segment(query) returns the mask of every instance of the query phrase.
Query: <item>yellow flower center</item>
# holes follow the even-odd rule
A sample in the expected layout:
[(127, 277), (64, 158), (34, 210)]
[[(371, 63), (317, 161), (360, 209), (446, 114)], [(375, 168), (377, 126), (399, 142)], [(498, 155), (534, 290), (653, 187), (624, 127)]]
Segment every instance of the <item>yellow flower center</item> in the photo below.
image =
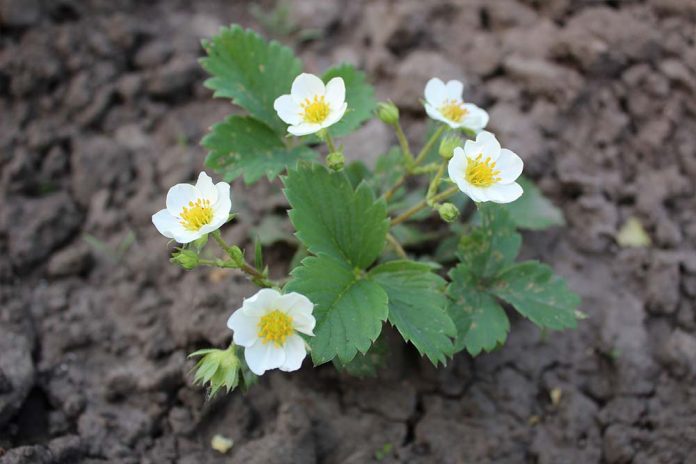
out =
[(482, 160), (483, 155), (479, 154), (475, 159), (468, 159), (467, 165), (465, 171), (465, 179), (472, 185), (478, 187), (488, 187), (500, 181), (499, 175), (501, 171), (496, 169), (496, 163), (489, 158)]
[(184, 228), (190, 231), (196, 231), (205, 225), (210, 224), (213, 218), (213, 209), (210, 204), (210, 201), (206, 199), (197, 199), (199, 200), (189, 202), (187, 207), (186, 205), (180, 214), (180, 221)]
[(454, 100), (448, 99), (442, 105), (439, 110), (442, 115), (446, 118), (454, 122), (458, 122), (469, 113), (464, 107), (462, 103)]
[(329, 116), (330, 110), (329, 104), (325, 100), (325, 96), (314, 96), (312, 99), (308, 98), (300, 105), (304, 111), (303, 119), (307, 122), (318, 124), (324, 121)]
[(292, 334), (293, 331), (292, 318), (288, 315), (278, 310), (274, 310), (263, 316), (258, 323), (258, 336), (264, 344), (272, 342), (279, 347), (284, 344), (288, 336)]

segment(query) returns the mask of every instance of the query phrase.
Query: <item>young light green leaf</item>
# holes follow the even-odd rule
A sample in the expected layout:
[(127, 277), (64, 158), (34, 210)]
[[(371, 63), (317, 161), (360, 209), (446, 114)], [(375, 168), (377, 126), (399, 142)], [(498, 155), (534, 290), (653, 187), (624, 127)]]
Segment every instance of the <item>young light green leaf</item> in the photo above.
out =
[(366, 184), (362, 182), (355, 191), (344, 173), (331, 172), (319, 165), (302, 164), (296, 169), (291, 169), (284, 180), (286, 197), (293, 209), (288, 213), (297, 231), (296, 235), (308, 248), (314, 254), (324, 253), (361, 269), (367, 268), (379, 255), (383, 249), (389, 224), (384, 202), (376, 201), (372, 192)]
[(298, 146), (290, 149), (286, 147), (281, 138), (266, 125), (252, 117), (230, 116), (220, 123), (216, 124), (212, 127), (211, 132), (204, 137), (201, 143), (209, 152), (205, 162), (207, 166), (222, 174), (226, 181), (231, 181), (242, 174), (247, 184), (253, 183), (265, 175), (269, 180), (273, 180), (276, 176), (290, 166), (294, 166), (298, 160), (310, 160), (316, 158), (317, 153), (305, 146)]
[(382, 264), (371, 270), (369, 276), (386, 290), (389, 300), (389, 322), (396, 327), (406, 341), (411, 342), (421, 354), (427, 356), (434, 365), (446, 363), (446, 359), (453, 354), (452, 338), (456, 336), (456, 328), (447, 313), (447, 300), (443, 292), (445, 285), (444, 279), (434, 273), (429, 265), (412, 261), (400, 260)]
[(507, 210), (516, 226), (521, 229), (540, 230), (555, 226), (560, 226), (565, 224), (563, 213), (546, 198), (532, 181), (521, 176), (517, 181), (522, 187), (524, 191), (523, 195), (517, 200), (511, 203), (501, 205), (502, 208)]
[(349, 64), (343, 64), (330, 69), (324, 73), (323, 78), (325, 83), (335, 77), (339, 77), (343, 78), (346, 89), (346, 94), (347, 110), (341, 120), (329, 129), (330, 134), (334, 136), (344, 136), (354, 131), (365, 121), (371, 117), (376, 105), (373, 87), (365, 81), (365, 74)]
[(576, 327), (576, 309), (580, 303), (580, 299), (578, 295), (568, 289), (564, 280), (554, 274), (550, 267), (535, 261), (526, 261), (509, 267), (500, 273), (491, 289), (492, 293), (511, 304), (518, 312), (539, 326), (557, 330)]
[(315, 305), (313, 313), (316, 319), (315, 336), (309, 338), (312, 358), (316, 366), (329, 361), (337, 356), (343, 364), (350, 362), (358, 352), (365, 353), (380, 334), (383, 321), (388, 318), (387, 294), (379, 285), (370, 279), (356, 273), (349, 264), (324, 254), (317, 257), (308, 257), (291, 273), (292, 279), (286, 287), (286, 291), (295, 291), (308, 297)]
[(481, 225), (473, 230), (471, 234), (463, 236), (458, 249), (458, 255), (461, 261), (468, 266), (469, 270), (484, 279), (495, 276), (501, 269), (513, 263), (519, 251), (521, 243), (521, 237), (516, 231), (515, 226), (507, 212), (498, 205), (484, 203), (479, 206), (481, 217)]
[(456, 326), (458, 335), (455, 341), (455, 353), (465, 348), (474, 357), (484, 350), (490, 352), (505, 341), (510, 328), (509, 320), (504, 310), (493, 297), (477, 286), (478, 278), (470, 272), (466, 265), (460, 264), (449, 273), (452, 281), (448, 291), (452, 301), (448, 309), (449, 314)]
[(266, 124), (280, 134), (285, 134), (287, 125), (279, 119), (272, 105), (278, 96), (289, 93), (293, 79), (302, 72), (301, 61), (295, 57), (292, 50), (274, 41), (268, 42), (253, 31), (243, 29), (236, 25), (222, 29), (218, 35), (202, 44), (208, 56), (200, 60), (202, 66), (212, 77), (205, 81), (205, 86), (214, 90), (214, 97), (224, 97), (232, 99), (234, 103), (246, 109), (252, 115)]

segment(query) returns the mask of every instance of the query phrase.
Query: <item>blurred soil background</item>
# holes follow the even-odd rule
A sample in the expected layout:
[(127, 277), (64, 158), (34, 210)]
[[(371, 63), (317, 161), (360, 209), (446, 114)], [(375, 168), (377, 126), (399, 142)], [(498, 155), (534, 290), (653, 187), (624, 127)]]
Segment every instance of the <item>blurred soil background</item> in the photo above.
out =
[[(0, 0), (0, 463), (326, 463), (695, 463), (696, 453), (696, 3), (692, 0), (628, 0), (288, 1), (287, 17), (270, 2), (91, 0)], [(224, 346), (231, 337), (224, 321), (254, 289), (235, 271), (182, 271), (168, 262), (167, 243), (149, 222), (171, 184), (190, 181), (202, 167), (204, 152), (197, 144), (210, 125), (235, 110), (227, 101), (212, 99), (197, 61), (202, 53), (199, 41), (234, 21), (295, 46), (308, 71), (317, 73), (342, 60), (364, 68), (382, 100), (390, 97), (400, 106), (410, 139), (420, 145), (425, 134), (425, 115), (419, 100), (429, 77), (465, 79), (467, 99), (491, 111), (491, 130), (526, 161), (526, 172), (565, 213), (567, 227), (525, 234), (524, 257), (547, 260), (582, 297), (587, 318), (576, 331), (543, 335), (529, 322), (516, 318), (506, 347), (474, 359), (463, 353), (437, 371), (409, 348), (396, 348), (378, 379), (353, 379), (326, 367), (266, 375), (246, 397), (238, 392), (206, 404), (204, 391), (191, 385), (189, 351), (209, 345)], [(276, 185), (263, 182), (252, 190), (235, 183), (232, 203), (241, 220), (224, 232), (230, 241), (244, 244), (267, 210), (282, 215), (286, 207)], [(388, 129), (377, 120), (345, 140), (347, 159), (371, 160), (394, 142)], [(637, 218), (652, 240), (649, 247), (623, 248), (617, 242), (618, 232), (630, 218)], [(269, 250), (273, 274), (282, 275), (294, 250), (281, 242)], [(235, 440), (226, 456), (210, 448), (211, 438), (218, 433)]]

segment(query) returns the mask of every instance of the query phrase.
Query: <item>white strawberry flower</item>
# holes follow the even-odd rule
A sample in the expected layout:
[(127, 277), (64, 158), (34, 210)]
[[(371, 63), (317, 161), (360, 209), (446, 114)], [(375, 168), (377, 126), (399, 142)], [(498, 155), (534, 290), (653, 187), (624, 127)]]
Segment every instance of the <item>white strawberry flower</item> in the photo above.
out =
[(315, 133), (336, 123), (343, 117), (347, 107), (345, 100), (345, 84), (341, 77), (332, 78), (326, 85), (319, 77), (306, 73), (302, 73), (294, 79), (290, 94), (283, 95), (277, 98), (274, 103), (274, 108), (281, 119), (289, 125), (288, 132), (296, 136), (300, 136)]
[(427, 83), (425, 89), (425, 108), (429, 117), (447, 124), (454, 129), (463, 127), (478, 132), (484, 129), (488, 123), (489, 119), (489, 115), (486, 111), (471, 103), (463, 103), (462, 96), (464, 86), (462, 82), (455, 80), (451, 80), (445, 84), (443, 81), (437, 78), (432, 78)]
[(231, 315), (227, 323), (228, 328), (234, 331), (233, 336), (234, 343), (245, 348), (244, 354), (248, 367), (257, 375), (263, 375), (265, 371), (277, 368), (286, 372), (298, 370), (307, 354), (307, 348), (304, 340), (297, 332), (312, 336), (316, 321), (312, 313), (314, 305), (307, 297), (295, 292), (284, 294), (272, 289), (262, 289), (252, 297), (244, 300), (242, 306)]
[(213, 184), (212, 180), (205, 172), (201, 172), (195, 185), (185, 184), (177, 184), (169, 189), (166, 199), (166, 208), (158, 212), (152, 216), (152, 222), (161, 234), (182, 244), (189, 243), (219, 228), (227, 221), (231, 208), (230, 185), (224, 182)]
[(491, 201), (497, 203), (508, 203), (516, 200), (522, 195), (523, 189), (516, 181), (523, 169), (523, 162), (521, 158), (509, 149), (502, 148), (499, 142), (491, 132), (483, 131), (477, 135), (476, 141), (466, 140), (464, 147), (455, 147), (454, 154), (448, 165), (448, 175), (456, 183), (460, 190), (470, 197), (474, 202), (482, 202)]

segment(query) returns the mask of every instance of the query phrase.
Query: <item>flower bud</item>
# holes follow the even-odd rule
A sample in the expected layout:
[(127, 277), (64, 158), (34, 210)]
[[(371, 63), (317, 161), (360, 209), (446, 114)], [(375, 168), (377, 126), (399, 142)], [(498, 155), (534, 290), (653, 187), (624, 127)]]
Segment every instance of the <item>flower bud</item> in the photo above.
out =
[(178, 265), (184, 269), (189, 270), (196, 268), (199, 264), (199, 257), (197, 253), (193, 250), (189, 249), (180, 249), (173, 253), (170, 261), (173, 263)]
[(194, 383), (200, 385), (210, 384), (210, 397), (214, 396), (220, 388), (225, 387), (228, 393), (239, 385), (241, 363), (236, 353), (235, 345), (231, 344), (226, 350), (214, 349), (203, 349), (190, 354), (189, 357), (202, 356), (195, 368)]
[(452, 159), (454, 149), (462, 145), (462, 141), (458, 136), (454, 135), (448, 135), (442, 139), (439, 148), (439, 155), (443, 158), (447, 160)]
[(382, 102), (378, 103), (377, 108), (377, 114), (380, 120), (387, 124), (392, 125), (396, 125), (399, 120), (399, 112), (398, 108), (393, 102), (389, 101), (387, 102)]
[(343, 153), (339, 152), (333, 152), (329, 153), (326, 159), (326, 162), (329, 168), (334, 171), (339, 171), (344, 168), (345, 160)]
[(450, 203), (444, 203), (438, 207), (438, 211), (441, 217), (444, 221), (449, 223), (455, 221), (459, 215), (459, 211), (454, 204)]

